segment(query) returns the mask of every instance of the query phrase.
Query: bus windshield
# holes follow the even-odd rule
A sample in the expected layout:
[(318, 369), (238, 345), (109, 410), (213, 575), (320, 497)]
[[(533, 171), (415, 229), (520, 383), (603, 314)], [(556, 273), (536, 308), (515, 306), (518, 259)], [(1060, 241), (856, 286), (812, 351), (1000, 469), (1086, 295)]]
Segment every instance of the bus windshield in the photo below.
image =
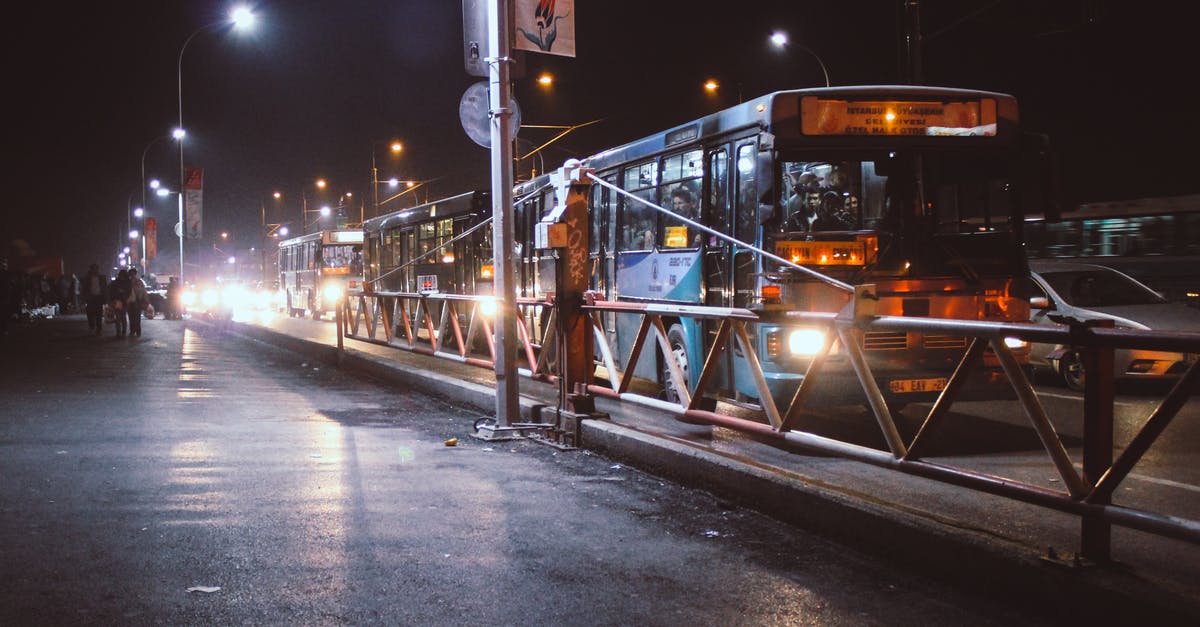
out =
[(1005, 159), (976, 152), (924, 152), (918, 154), (890, 151), (859, 160), (824, 160), (809, 158), (783, 161), (781, 169), (781, 203), (784, 208), (784, 230), (791, 232), (874, 230), (895, 234), (919, 226), (924, 232), (953, 233), (1011, 230), (1014, 220), (1013, 188)]
[(348, 268), (351, 274), (361, 272), (362, 264), (361, 252), (354, 250), (355, 246), (351, 245), (328, 245), (321, 248), (322, 262), (322, 266), (329, 269), (338, 268)]

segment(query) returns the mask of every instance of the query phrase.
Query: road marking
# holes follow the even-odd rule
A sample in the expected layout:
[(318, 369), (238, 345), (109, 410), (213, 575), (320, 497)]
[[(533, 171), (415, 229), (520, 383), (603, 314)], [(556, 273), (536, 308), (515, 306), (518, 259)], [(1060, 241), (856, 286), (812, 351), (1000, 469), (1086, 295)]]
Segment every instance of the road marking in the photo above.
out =
[(1178, 488), (1195, 492), (1200, 492), (1200, 486), (1164, 479), (1134, 473), (1130, 473), (1129, 477), (1148, 482), (1170, 487)]
[[(1070, 400), (1083, 401), (1083, 397), (1075, 395), (1055, 393), (1051, 392), (1037, 392), (1038, 396)], [(1119, 401), (1114, 401), (1114, 406), (1135, 407), (1141, 405), (1142, 403)]]

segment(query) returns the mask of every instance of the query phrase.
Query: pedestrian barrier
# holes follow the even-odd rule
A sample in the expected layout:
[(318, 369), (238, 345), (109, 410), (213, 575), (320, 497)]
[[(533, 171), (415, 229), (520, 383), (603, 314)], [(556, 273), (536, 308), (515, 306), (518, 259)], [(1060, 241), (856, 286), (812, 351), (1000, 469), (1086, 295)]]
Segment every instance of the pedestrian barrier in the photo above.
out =
[[(1118, 456), (1113, 459), (1113, 349), (1124, 348), (1200, 353), (1200, 333), (1169, 333), (1073, 325), (1051, 326), (888, 316), (860, 319), (828, 313), (794, 312), (762, 314), (743, 309), (650, 305), (589, 299), (582, 308), (592, 322), (595, 368), (583, 384), (589, 392), (668, 411), (689, 422), (716, 425), (792, 443), (812, 450), (1007, 497), (1082, 517), (1082, 556), (1097, 561), (1108, 560), (1111, 524), (1200, 544), (1200, 521), (1113, 504), (1113, 493), (1163, 432), (1187, 400), (1200, 374), (1197, 362), (1191, 365)], [(989, 350), (998, 359), (1023, 411), (1065, 487), (1058, 491), (1019, 480), (921, 459), (929, 441), (938, 432), (971, 373)], [(449, 294), (361, 294), (343, 301), (344, 335), (351, 339), (385, 345), (483, 367), (492, 367), (496, 348), (491, 341), (490, 298)], [(863, 352), (863, 335), (872, 332), (903, 332), (965, 337), (968, 348), (915, 435), (905, 442)], [(1070, 345), (1085, 354), (1087, 373), (1084, 401), (1084, 439), (1080, 472), (1005, 338)], [(800, 428), (801, 417), (836, 347), (851, 364), (888, 450), (881, 450), (808, 432)], [(787, 322), (824, 326), (828, 331), (822, 351), (814, 357), (802, 382), (787, 407), (778, 407), (770, 394), (747, 326), (764, 321), (763, 315), (781, 316)], [(642, 316), (637, 336), (621, 364), (635, 364), (642, 352), (658, 350), (682, 394), (674, 403), (631, 389), (632, 373), (616, 367), (616, 348), (607, 344), (603, 321), (606, 311)], [(552, 301), (517, 299), (522, 375), (560, 384), (553, 348), (557, 317)], [(728, 337), (751, 365), (760, 394), (757, 420), (717, 408), (701, 409)], [(683, 318), (720, 321), (714, 348), (706, 358), (695, 386), (688, 386), (672, 355), (666, 322)]]

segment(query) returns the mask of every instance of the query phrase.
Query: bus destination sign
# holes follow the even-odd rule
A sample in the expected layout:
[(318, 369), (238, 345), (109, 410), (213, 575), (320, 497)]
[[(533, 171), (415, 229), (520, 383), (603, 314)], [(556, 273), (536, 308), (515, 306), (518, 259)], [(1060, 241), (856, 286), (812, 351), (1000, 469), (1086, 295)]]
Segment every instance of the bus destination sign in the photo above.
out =
[(997, 132), (997, 108), (995, 99), (985, 98), (955, 101), (880, 101), (832, 99), (806, 95), (801, 101), (801, 131), (807, 135), (881, 135), (954, 136), (995, 136)]

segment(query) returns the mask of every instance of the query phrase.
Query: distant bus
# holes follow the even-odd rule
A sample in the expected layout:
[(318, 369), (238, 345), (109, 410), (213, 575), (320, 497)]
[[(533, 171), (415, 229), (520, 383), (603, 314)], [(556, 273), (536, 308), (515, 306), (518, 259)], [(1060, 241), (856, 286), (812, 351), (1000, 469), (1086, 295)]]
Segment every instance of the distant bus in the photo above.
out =
[(311, 314), (314, 319), (322, 317), (327, 311), (333, 311), (337, 300), (349, 291), (361, 289), (363, 270), (362, 252), (363, 234), (362, 230), (329, 230), (292, 238), (279, 243), (279, 284), (286, 297), (285, 306), (289, 315), (294, 317)]
[(1047, 221), (1036, 217), (1025, 224), (1029, 258), (1068, 259), (1112, 267), (1138, 279), (1171, 300), (1200, 304), (1200, 270), (1196, 270), (1200, 257), (1200, 194), (1193, 195), (1088, 203), (1063, 213), (1059, 221)]

